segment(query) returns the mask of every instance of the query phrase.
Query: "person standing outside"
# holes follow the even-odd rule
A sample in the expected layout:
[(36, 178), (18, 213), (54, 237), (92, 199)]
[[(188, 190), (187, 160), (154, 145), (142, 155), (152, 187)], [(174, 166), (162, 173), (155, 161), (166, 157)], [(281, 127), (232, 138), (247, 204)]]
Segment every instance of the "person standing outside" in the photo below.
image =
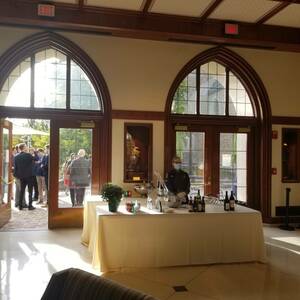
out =
[[(14, 176), (15, 180), (15, 197), (14, 195), (15, 203), (15, 207), (19, 207), (19, 200), (21, 187), (21, 183), (20, 179)], [(19, 149), (19, 145), (17, 145), (15, 146), (15, 150), (13, 153), (12, 165), (13, 165), (12, 170), (13, 176), (14, 174), (15, 157), (18, 155), (19, 155), (20, 151)], [(28, 207), (25, 200), (25, 194), (22, 200), (22, 206), (23, 208), (27, 208)]]
[(86, 187), (89, 186), (91, 171), (90, 166), (90, 162), (89, 160), (85, 158), (86, 153), (84, 149), (80, 149), (78, 152), (78, 157), (74, 160), (72, 162), (69, 167), (70, 171), (70, 179), (74, 185), (75, 186), (76, 204), (80, 206), (83, 204), (83, 203), (85, 192)]
[(48, 198), (49, 184), (48, 180), (49, 164), (50, 146), (51, 145), (47, 144), (44, 149), (45, 151), (44, 155), (41, 162), (42, 176), (44, 176), (45, 184), (46, 187), (47, 201), (45, 205), (45, 208), (48, 204)]
[(14, 176), (20, 180), (21, 186), (19, 197), (19, 210), (23, 210), (23, 205), (22, 201), (24, 197), (26, 187), (28, 187), (29, 199), (28, 210), (33, 210), (36, 208), (32, 205), (33, 179), (33, 164), (34, 160), (31, 154), (28, 153), (28, 149), (25, 143), (20, 143), (19, 146), (20, 153), (15, 157), (14, 162)]
[(38, 187), (39, 201), (38, 200), (37, 204), (43, 204), (44, 200), (47, 196), (47, 191), (46, 187), (45, 178), (43, 175), (43, 171), (41, 167), (42, 162), (44, 155), (44, 149), (40, 148), (37, 151), (38, 161), (35, 162), (35, 166), (36, 178)]

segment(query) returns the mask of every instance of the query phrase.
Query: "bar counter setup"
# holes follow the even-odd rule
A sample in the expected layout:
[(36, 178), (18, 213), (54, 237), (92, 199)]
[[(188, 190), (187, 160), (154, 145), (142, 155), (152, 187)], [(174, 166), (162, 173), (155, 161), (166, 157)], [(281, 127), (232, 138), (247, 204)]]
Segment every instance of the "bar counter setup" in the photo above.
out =
[(84, 208), (84, 228), (82, 238), (82, 242), (87, 245), (93, 256), (93, 266), (102, 272), (128, 270), (128, 269), (194, 265), (224, 263), (259, 262), (265, 262), (265, 249), (261, 213), (246, 207), (236, 205), (235, 211), (227, 212), (223, 210), (223, 205), (207, 204), (205, 213), (190, 213), (186, 208), (173, 209), (171, 213), (161, 213), (142, 206), (140, 212), (133, 214), (126, 211), (125, 205), (121, 204), (117, 213), (112, 213), (108, 211), (107, 203), (100, 201), (97, 206), (95, 201), (87, 201)]

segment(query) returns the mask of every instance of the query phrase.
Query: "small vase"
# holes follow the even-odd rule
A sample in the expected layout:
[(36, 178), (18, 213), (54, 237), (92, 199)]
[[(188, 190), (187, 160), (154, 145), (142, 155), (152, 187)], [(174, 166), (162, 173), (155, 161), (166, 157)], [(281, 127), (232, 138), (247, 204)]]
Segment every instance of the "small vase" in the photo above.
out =
[(115, 201), (108, 201), (108, 205), (110, 213), (111, 212), (117, 212), (120, 202), (121, 201), (117, 201), (113, 200)]

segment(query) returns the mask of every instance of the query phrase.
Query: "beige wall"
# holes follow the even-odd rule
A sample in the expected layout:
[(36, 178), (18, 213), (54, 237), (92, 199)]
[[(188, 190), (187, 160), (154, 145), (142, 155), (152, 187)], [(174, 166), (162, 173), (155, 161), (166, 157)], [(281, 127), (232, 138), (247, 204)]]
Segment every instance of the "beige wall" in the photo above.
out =
[[(94, 61), (102, 73), (108, 86), (111, 97), (113, 109), (153, 111), (164, 111), (166, 98), (170, 87), (175, 77), (183, 66), (193, 57), (211, 46), (201, 45), (139, 40), (64, 32), (59, 32), (80, 46)], [(261, 78), (267, 90), (270, 100), (273, 115), (294, 116), (300, 116), (299, 82), (300, 76), (300, 54), (294, 53), (238, 48), (231, 48), (244, 58), (256, 71)], [(112, 170), (112, 180), (117, 183), (122, 184), (123, 170), (123, 126), (124, 120), (113, 120), (113, 126), (112, 147), (113, 151)], [(278, 175), (272, 177), (272, 211), (274, 215), (275, 206), (283, 201), (284, 186), (280, 180), (281, 173), (280, 138), (273, 142), (272, 164), (278, 168)], [(34, 30), (0, 27), (0, 55), (13, 44), (22, 38), (35, 32)], [(163, 159), (164, 129), (163, 122), (154, 122), (154, 145), (153, 149), (154, 157), (154, 170), (163, 171)], [(296, 193), (296, 186), (292, 190)]]

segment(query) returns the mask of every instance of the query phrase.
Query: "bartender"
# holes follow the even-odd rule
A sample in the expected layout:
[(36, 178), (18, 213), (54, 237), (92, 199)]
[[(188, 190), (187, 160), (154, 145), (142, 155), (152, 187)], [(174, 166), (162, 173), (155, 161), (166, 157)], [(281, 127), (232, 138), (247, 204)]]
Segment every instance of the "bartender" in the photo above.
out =
[(172, 166), (173, 168), (169, 171), (167, 175), (167, 179), (166, 183), (168, 190), (176, 196), (176, 201), (182, 203), (188, 203), (188, 195), (190, 191), (190, 180), (189, 176), (186, 172), (181, 169), (181, 158), (176, 156), (172, 160)]

